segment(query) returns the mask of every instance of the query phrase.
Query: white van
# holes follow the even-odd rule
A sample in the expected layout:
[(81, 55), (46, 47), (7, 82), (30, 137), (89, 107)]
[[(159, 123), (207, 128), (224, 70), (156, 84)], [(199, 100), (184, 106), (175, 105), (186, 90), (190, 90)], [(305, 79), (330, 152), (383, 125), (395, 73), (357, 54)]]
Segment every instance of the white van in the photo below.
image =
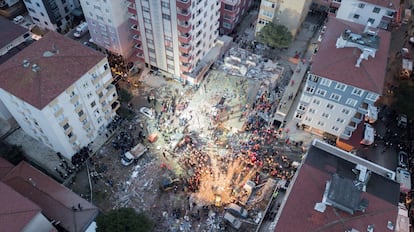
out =
[(84, 22), (82, 23), (77, 26), (73, 35), (75, 36), (73, 37), (79, 38), (86, 34), (88, 31), (88, 26), (87, 22)]
[(411, 191), (411, 176), (409, 171), (400, 167), (398, 167), (396, 171), (396, 180), (399, 184), (400, 182), (400, 192), (405, 193), (409, 193), (407, 192)]

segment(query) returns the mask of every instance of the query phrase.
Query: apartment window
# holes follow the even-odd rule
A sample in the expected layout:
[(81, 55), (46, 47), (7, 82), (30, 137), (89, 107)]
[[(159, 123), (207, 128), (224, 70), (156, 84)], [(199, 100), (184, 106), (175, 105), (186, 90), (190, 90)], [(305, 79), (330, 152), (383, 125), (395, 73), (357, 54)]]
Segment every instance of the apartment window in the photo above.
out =
[(379, 13), (381, 10), (382, 9), (378, 7), (374, 7), (372, 12), (375, 13)]
[(232, 27), (232, 24), (227, 22), (223, 22), (223, 27), (229, 29), (233, 28)]
[(167, 20), (171, 20), (171, 16), (167, 14), (162, 14), (162, 18)]
[(28, 10), (34, 13), (35, 13), (37, 12), (33, 9), (29, 7), (27, 7)]
[(354, 88), (352, 94), (359, 96), (362, 96), (363, 92), (363, 90), (356, 88)]
[(306, 106), (302, 103), (300, 103), (298, 107), (299, 110), (305, 111), (306, 110)]
[(332, 110), (334, 107), (335, 106), (329, 103), (325, 106), (329, 109)]
[(363, 3), (359, 3), (358, 6), (359, 8), (363, 9), (365, 6), (365, 4)]
[(170, 6), (169, 2), (162, 1), (161, 4), (162, 7), (165, 8), (169, 9), (170, 7)]
[(309, 113), (314, 114), (316, 113), (316, 110), (311, 108), (309, 109)]
[(322, 113), (322, 117), (327, 118), (329, 118), (329, 114), (327, 113)]
[(316, 94), (320, 95), (321, 96), (325, 96), (326, 95), (326, 91), (322, 89), (318, 89), (316, 92)]
[(166, 56), (167, 60), (169, 60), (173, 61), (174, 59), (174, 57), (167, 55)]
[(351, 106), (355, 107), (356, 103), (357, 105), (357, 100), (350, 98), (348, 100), (347, 98), (346, 104)]
[(149, 8), (147, 7), (142, 7), (142, 11), (148, 13), (149, 13)]
[(310, 74), (308, 78), (308, 80), (309, 80), (316, 83), (318, 82), (319, 78), (318, 76), (311, 74)]
[(40, 4), (38, 3), (35, 4), (39, 7), (40, 7)]
[(145, 32), (148, 34), (152, 34), (152, 30), (147, 28), (145, 28)]
[(377, 100), (378, 96), (377, 94), (372, 93), (368, 93), (366, 97), (367, 100), (374, 101), (375, 102)]
[(312, 120), (312, 118), (307, 116), (305, 117), (305, 121), (311, 122)]
[(32, 19), (38, 22), (40, 22), (40, 20), (38, 18), (34, 17), (32, 17)]
[(78, 113), (79, 118), (80, 117), (84, 114), (83, 110), (80, 110)]
[(88, 92), (86, 96), (87, 96), (88, 99), (92, 97), (92, 93), (90, 92)]
[(313, 103), (317, 105), (320, 105), (320, 100), (314, 99), (313, 98)]
[(335, 87), (335, 89), (343, 91), (345, 91), (346, 87), (346, 85), (341, 83), (337, 83)]
[(342, 109), (342, 113), (346, 114), (347, 115), (351, 112), (347, 109)]
[(331, 129), (335, 131), (339, 131), (339, 128), (335, 126), (334, 125)]
[(232, 11), (233, 10), (233, 6), (228, 4), (225, 4), (224, 7), (225, 11), (226, 10)]
[(305, 90), (307, 93), (313, 94), (315, 89), (315, 87), (313, 86), (307, 86)]
[(325, 123), (321, 121), (318, 121), (317, 125), (321, 126), (322, 128), (325, 124)]
[(73, 133), (71, 132), (67, 135), (69, 138), (73, 137)]
[(295, 118), (300, 119), (302, 119), (303, 115), (302, 113), (297, 112), (295, 116)]
[(376, 19), (370, 18), (369, 18), (367, 22), (371, 24), (374, 24), (375, 20)]
[(96, 105), (95, 101), (92, 101), (90, 105), (91, 107), (92, 108), (96, 106)]
[(69, 128), (69, 124), (67, 123), (63, 125), (63, 129), (66, 130)]
[(330, 99), (337, 101), (339, 101), (341, 97), (340, 95), (333, 93), (332, 93), (330, 97)]
[(355, 19), (359, 19), (360, 17), (360, 15), (358, 14), (354, 14), (353, 18)]
[(26, 0), (24, 1), (31, 4), (33, 2), (30, 0)]
[(330, 86), (332, 81), (324, 78), (322, 78), (320, 83), (321, 85), (329, 87)]
[(269, 18), (273, 18), (273, 14), (274, 16), (273, 12), (264, 10), (261, 10), (260, 13), (262, 15)]

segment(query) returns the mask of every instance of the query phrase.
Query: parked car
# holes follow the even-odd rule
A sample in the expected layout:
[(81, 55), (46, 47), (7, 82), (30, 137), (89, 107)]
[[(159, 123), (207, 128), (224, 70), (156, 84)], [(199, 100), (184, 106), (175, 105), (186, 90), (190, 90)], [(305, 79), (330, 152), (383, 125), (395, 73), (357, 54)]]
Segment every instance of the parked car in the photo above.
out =
[(88, 31), (88, 26), (87, 22), (84, 22), (82, 23), (77, 26), (73, 35), (75, 36), (73, 37), (79, 38), (86, 34), (89, 30)]
[(141, 113), (147, 117), (151, 119), (154, 119), (155, 116), (152, 110), (152, 109), (145, 107), (141, 107), (140, 109), (140, 113)]
[(242, 207), (236, 204), (232, 203), (231, 203), (225, 207), (225, 210), (235, 216), (243, 218), (247, 218), (248, 216), (248, 211)]
[(397, 126), (401, 128), (406, 128), (408, 120), (407, 121), (407, 116), (404, 114), (400, 114), (397, 118)]
[(401, 150), (398, 154), (398, 167), (400, 167), (408, 169), (408, 156), (406, 152), (402, 151)]
[(16, 16), (14, 19), (13, 17), (13, 22), (16, 24), (20, 24), (24, 22), (24, 17), (21, 15)]
[(232, 228), (239, 230), (242, 224), (242, 222), (240, 220), (230, 213), (228, 212), (226, 212), (223, 217), (225, 221), (229, 223), (231, 227), (234, 227)]

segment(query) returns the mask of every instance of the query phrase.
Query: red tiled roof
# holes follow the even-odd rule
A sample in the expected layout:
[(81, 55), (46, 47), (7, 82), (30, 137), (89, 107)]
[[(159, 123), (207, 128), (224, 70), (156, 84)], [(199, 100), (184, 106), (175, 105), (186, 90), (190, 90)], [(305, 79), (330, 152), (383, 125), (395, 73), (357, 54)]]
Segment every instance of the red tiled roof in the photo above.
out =
[(1, 157), (0, 158), (0, 180), (3, 177), (14, 168), (14, 165), (9, 162)]
[(11, 22), (7, 19), (1, 16), (0, 17), (0, 29), (1, 27), (0, 34), (0, 48), (4, 47), (10, 43), (18, 37), (26, 33), (28, 33), (28, 30), (22, 27)]
[(2, 182), (0, 182), (0, 219), (0, 227), (2, 231), (22, 231), (23, 229), (35, 216), (41, 212), (41, 208), (31, 201), (24, 197)]
[[(23, 161), (1, 180), (9, 186), (41, 207), (44, 215), (50, 219), (59, 220), (61, 226), (68, 231), (84, 231), (95, 218), (98, 213), (98, 208), (76, 194), (64, 186), (44, 174), (27, 163)], [(72, 207), (78, 208), (79, 203), (82, 209), (83, 210), (72, 210)]]
[[(279, 220), (275, 228), (275, 232), (295, 232), (299, 231), (308, 232), (342, 232), (347, 231), (353, 228), (359, 231), (366, 231), (368, 226), (373, 224), (375, 227), (375, 231), (388, 231), (386, 222), (391, 221), (395, 226), (398, 210), (397, 204), (398, 198), (395, 205), (388, 201), (367, 191), (362, 193), (362, 197), (368, 200), (369, 204), (365, 212), (356, 212), (352, 215), (328, 205), (323, 213), (319, 212), (314, 209), (316, 203), (322, 202), (322, 198), (325, 190), (326, 181), (331, 179), (331, 175), (344, 167), (335, 166), (339, 161), (333, 160), (331, 163), (323, 161), (324, 157), (317, 157), (321, 162), (320, 167), (307, 163), (308, 157), (300, 169), (297, 177), (283, 207)], [(395, 183), (395, 189), (391, 195), (396, 195), (397, 199), (399, 193), (398, 184)], [(390, 191), (390, 189), (381, 189), (385, 186), (377, 186), (376, 191)], [(348, 167), (352, 170), (352, 165)], [(373, 185), (380, 183), (371, 183)]]
[(382, 30), (379, 30), (380, 44), (374, 58), (370, 57), (366, 60), (362, 60), (360, 67), (354, 67), (361, 53), (361, 51), (357, 48), (336, 48), (336, 41), (344, 30), (349, 29), (355, 33), (362, 33), (365, 26), (331, 17), (327, 21), (327, 28), (325, 33), (322, 37), (322, 41), (319, 46), (318, 52), (314, 58), (311, 68), (311, 72), (317, 75), (349, 85), (377, 93), (381, 95), (383, 90), (386, 72), (388, 55), (391, 36), (390, 32)]
[(399, 8), (400, 4), (400, 0), (361, 0), (363, 1), (372, 4), (384, 7), (391, 9), (395, 9), (396, 10)]
[[(104, 54), (84, 46), (80, 43), (55, 32), (49, 32), (42, 38), (29, 46), (11, 58), (0, 66), (0, 87), (6, 91), (23, 100), (40, 110), (48, 104), (105, 57)], [(23, 67), (23, 60), (28, 60), (31, 64), (37, 64), (41, 69), (36, 72), (32, 71), (31, 66), (27, 68)], [(55, 55), (50, 56), (44, 56), (45, 52), (49, 51), (49, 55), (56, 49)]]

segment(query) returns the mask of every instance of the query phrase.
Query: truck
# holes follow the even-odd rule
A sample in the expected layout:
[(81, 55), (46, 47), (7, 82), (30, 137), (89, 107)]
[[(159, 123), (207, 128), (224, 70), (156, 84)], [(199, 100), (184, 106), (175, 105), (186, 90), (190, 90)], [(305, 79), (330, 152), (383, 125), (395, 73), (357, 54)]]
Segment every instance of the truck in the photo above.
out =
[(122, 155), (121, 160), (122, 165), (127, 166), (128, 166), (141, 157), (147, 150), (147, 149), (143, 144), (139, 143), (138, 144), (129, 151), (128, 151)]

